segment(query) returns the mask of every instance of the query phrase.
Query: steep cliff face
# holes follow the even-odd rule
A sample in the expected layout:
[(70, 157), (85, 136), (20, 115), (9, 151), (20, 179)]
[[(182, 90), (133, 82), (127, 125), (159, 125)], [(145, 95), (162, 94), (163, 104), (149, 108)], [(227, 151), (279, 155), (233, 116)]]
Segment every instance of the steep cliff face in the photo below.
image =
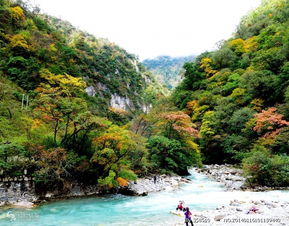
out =
[(128, 53), (123, 49), (105, 39), (97, 38), (89, 34), (74, 27), (68, 22), (46, 15), (42, 15), (43, 19), (53, 28), (67, 35), (67, 40), (70, 46), (74, 48), (79, 56), (86, 61), (89, 66), (87, 70), (81, 75), (85, 74), (87, 82), (89, 85), (86, 89), (87, 94), (92, 97), (96, 97), (101, 102), (106, 103), (107, 106), (122, 109), (128, 111), (148, 110), (150, 104), (145, 97), (145, 90), (150, 86), (160, 86), (152, 74), (148, 73), (147, 71), (134, 55)]
[(84, 72), (89, 86), (85, 89), (88, 95), (95, 98), (96, 102), (101, 103), (102, 108), (109, 107), (113, 107), (129, 111), (135, 111), (142, 110), (143, 106), (150, 103), (145, 103), (144, 96), (144, 91), (150, 83), (156, 83), (156, 80), (147, 79), (146, 71), (142, 65), (139, 62), (136, 56), (128, 53), (116, 45), (111, 43), (107, 40), (103, 39), (97, 39), (93, 36), (77, 29), (67, 22), (48, 16), (42, 16), (48, 24), (68, 35), (67, 39), (72, 47), (75, 48), (79, 56), (87, 62), (89, 66), (85, 72)]
[(123, 109), (134, 108), (134, 106), (131, 100), (127, 97), (122, 97), (116, 94), (112, 94), (111, 96), (110, 105), (111, 107)]

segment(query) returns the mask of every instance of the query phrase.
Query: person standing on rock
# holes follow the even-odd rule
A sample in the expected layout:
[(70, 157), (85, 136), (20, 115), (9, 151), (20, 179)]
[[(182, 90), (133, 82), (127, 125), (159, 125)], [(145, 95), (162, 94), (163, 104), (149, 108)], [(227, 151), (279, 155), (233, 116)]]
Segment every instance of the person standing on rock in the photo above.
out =
[(154, 179), (154, 184), (156, 184), (157, 180), (156, 174), (155, 176), (154, 174), (153, 181)]
[(190, 221), (191, 225), (191, 226), (195, 226), (194, 225), (191, 218), (192, 214), (189, 210), (189, 209), (187, 206), (185, 213), (184, 212), (185, 218), (185, 220), (186, 226), (190, 225), (189, 224)]

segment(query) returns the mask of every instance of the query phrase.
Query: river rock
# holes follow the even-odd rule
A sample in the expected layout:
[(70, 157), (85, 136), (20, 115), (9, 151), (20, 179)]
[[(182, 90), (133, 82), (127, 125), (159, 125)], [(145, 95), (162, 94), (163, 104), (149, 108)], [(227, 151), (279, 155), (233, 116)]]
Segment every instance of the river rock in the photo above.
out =
[(227, 216), (225, 215), (216, 215), (214, 218), (215, 221), (220, 221), (225, 217)]
[(16, 207), (20, 208), (18, 207), (23, 208), (31, 208), (35, 207), (35, 204), (32, 202), (27, 201), (25, 200), (21, 200), (23, 201), (16, 202), (12, 205)]
[(232, 165), (227, 164), (221, 165), (213, 164), (215, 165), (204, 165), (204, 168), (200, 170), (197, 169), (198, 172), (205, 174), (212, 179), (213, 179), (219, 182), (223, 183), (227, 190), (240, 190), (245, 187), (245, 183), (246, 179), (242, 176), (242, 170), (237, 168)]
[(173, 190), (177, 188), (181, 184), (190, 182), (188, 180), (179, 176), (160, 175), (156, 175), (156, 181), (154, 181), (154, 176), (152, 176), (144, 178), (137, 179), (137, 181), (135, 182), (129, 182), (129, 186), (122, 191), (121, 193), (128, 195), (138, 195), (142, 196), (152, 192), (156, 192), (164, 190)]

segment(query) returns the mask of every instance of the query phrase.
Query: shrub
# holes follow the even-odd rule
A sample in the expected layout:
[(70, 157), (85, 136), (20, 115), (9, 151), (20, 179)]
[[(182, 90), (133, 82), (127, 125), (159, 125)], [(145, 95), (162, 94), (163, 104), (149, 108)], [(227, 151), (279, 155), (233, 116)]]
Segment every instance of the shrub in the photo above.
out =
[(257, 185), (255, 184), (270, 186), (289, 186), (289, 156), (285, 155), (272, 155), (267, 149), (260, 145), (256, 145), (251, 152), (248, 157), (243, 160), (243, 167), (245, 175), (248, 176), (247, 181), (252, 185)]
[(5, 143), (4, 144), (0, 144), (0, 176), (18, 176), (23, 174), (24, 170), (30, 167), (28, 155), (27, 151), (25, 150), (23, 146), (15, 144)]
[(198, 161), (195, 151), (184, 147), (180, 141), (173, 139), (169, 139), (165, 137), (161, 136), (152, 136), (148, 141), (147, 146), (149, 150), (149, 160), (152, 161), (154, 170), (162, 172), (172, 172), (176, 173), (180, 175), (184, 175), (188, 174), (187, 167), (192, 165)]

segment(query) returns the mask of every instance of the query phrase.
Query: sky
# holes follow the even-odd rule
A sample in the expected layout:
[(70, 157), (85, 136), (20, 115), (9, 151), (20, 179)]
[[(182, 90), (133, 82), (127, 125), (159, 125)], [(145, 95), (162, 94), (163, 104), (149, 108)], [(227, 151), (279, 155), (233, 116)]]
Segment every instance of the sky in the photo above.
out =
[(261, 3), (261, 0), (30, 0), (31, 3), (40, 7), (43, 13), (55, 16), (68, 21), (80, 29), (88, 32), (97, 37), (106, 38), (110, 41), (115, 43), (125, 49), (130, 53), (137, 55), (141, 60), (148, 58), (153, 58), (160, 55), (179, 56), (195, 55), (215, 49), (218, 42), (222, 40), (227, 39), (233, 34), (242, 17)]

